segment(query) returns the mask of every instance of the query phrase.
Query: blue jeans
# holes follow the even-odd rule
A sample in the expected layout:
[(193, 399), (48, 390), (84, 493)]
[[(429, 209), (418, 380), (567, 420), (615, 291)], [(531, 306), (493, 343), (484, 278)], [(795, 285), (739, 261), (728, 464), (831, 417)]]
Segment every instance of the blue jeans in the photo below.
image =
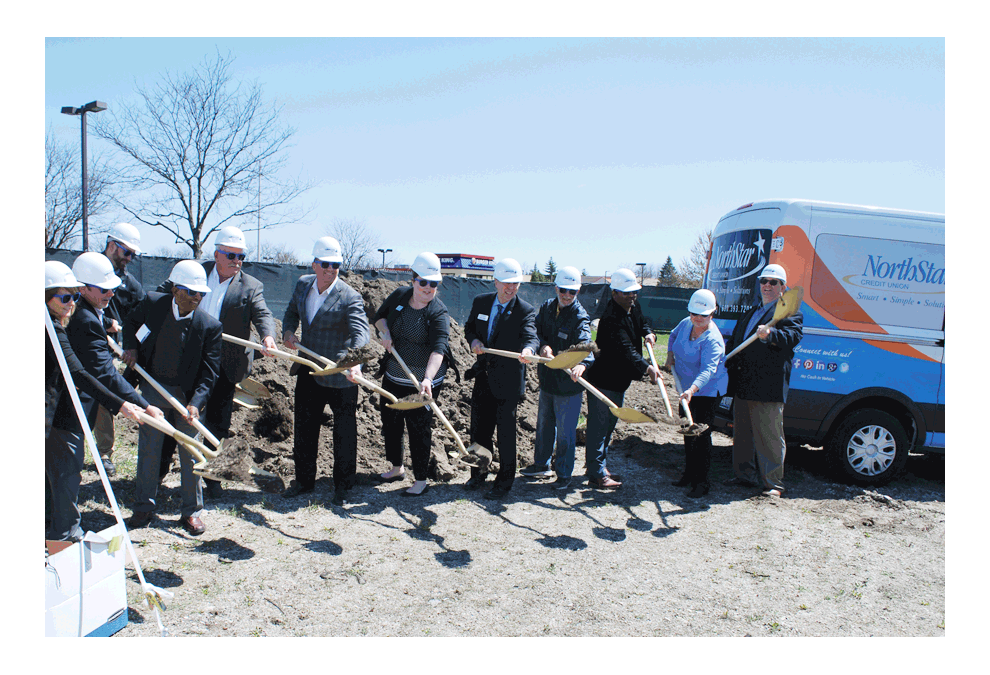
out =
[(554, 395), (541, 389), (539, 393), (538, 414), (536, 428), (536, 435), (534, 465), (549, 471), (551, 467), (551, 455), (556, 454), (555, 471), (558, 478), (571, 478), (575, 460), (576, 428), (581, 409), (582, 392), (570, 395)]
[[(610, 408), (593, 395), (588, 395), (588, 411), (586, 449), (586, 475), (590, 478), (604, 479), (606, 475), (607, 450), (618, 418), (610, 412)], [(619, 407), (623, 406), (624, 392), (600, 389), (601, 393)]]

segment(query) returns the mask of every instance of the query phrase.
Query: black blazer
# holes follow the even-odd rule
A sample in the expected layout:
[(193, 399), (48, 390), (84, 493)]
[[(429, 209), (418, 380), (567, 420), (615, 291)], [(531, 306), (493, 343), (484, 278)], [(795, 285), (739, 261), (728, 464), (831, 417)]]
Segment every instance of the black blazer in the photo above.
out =
[[(202, 410), (205, 406), (219, 373), (222, 338), (222, 324), (203, 310), (197, 309), (193, 313), (192, 321), (182, 353), (178, 369), (181, 389), (186, 397), (186, 403)], [(128, 314), (125, 320), (124, 331), (124, 349), (138, 349), (138, 364), (148, 369), (155, 357), (154, 351), (158, 334), (167, 316), (172, 313), (172, 295), (150, 292), (142, 302)], [(142, 325), (146, 325), (150, 332), (143, 342), (137, 342), (136, 333)]]
[[(115, 366), (104, 326), (95, 309), (84, 298), (79, 301), (78, 306), (66, 330), (72, 350), (84, 368), (112, 393), (124, 400), (145, 408), (150, 404), (123, 378)], [(62, 396), (55, 413), (56, 424), (57, 428), (71, 428), (62, 425), (69, 415), (73, 415), (70, 396)], [(90, 394), (83, 390), (78, 393), (90, 425), (95, 422), (96, 402)]]
[[(773, 328), (767, 342), (756, 340), (726, 362), (729, 377), (728, 394), (744, 400), (766, 402), (786, 402), (795, 347), (803, 337), (803, 316), (801, 312), (797, 312), (792, 316), (779, 322)], [(747, 325), (756, 312), (763, 312), (763, 316), (757, 325), (767, 323), (772, 319), (775, 303), (767, 307), (761, 305), (750, 310), (738, 319), (730, 339), (726, 345), (726, 354), (752, 334), (746, 331)]]
[(586, 371), (585, 379), (597, 388), (623, 392), (627, 390), (633, 380), (639, 380), (646, 373), (650, 363), (643, 355), (644, 338), (652, 332), (637, 300), (628, 312), (610, 298), (600, 319), (595, 342), (600, 350), (591, 366)]
[[(250, 331), (252, 323), (263, 341), (265, 337), (276, 337), (276, 330), (273, 316), (267, 305), (263, 295), (263, 283), (254, 277), (241, 271), (232, 277), (219, 312), (219, 317), (224, 333), (247, 340), (251, 339)], [(238, 383), (251, 374), (255, 350), (224, 341), (221, 352), (221, 370), (229, 382)], [(167, 280), (158, 287), (159, 292), (170, 294), (172, 283)], [(215, 260), (202, 263), (208, 277), (215, 266)]]
[[(490, 293), (475, 297), (465, 328), (465, 338), (469, 346), (477, 338), (485, 347), (518, 352), (528, 347), (535, 354), (539, 346), (535, 325), (536, 311), (534, 307), (517, 296), (510, 301), (501, 317), (489, 343), (488, 336), (488, 326), (492, 307), (496, 294)], [(483, 354), (477, 356), (476, 362), (465, 376), (469, 378), (480, 372), (487, 372), (490, 388), (495, 397), (500, 399), (523, 398), (525, 391), (525, 365), (517, 360), (495, 355)]]

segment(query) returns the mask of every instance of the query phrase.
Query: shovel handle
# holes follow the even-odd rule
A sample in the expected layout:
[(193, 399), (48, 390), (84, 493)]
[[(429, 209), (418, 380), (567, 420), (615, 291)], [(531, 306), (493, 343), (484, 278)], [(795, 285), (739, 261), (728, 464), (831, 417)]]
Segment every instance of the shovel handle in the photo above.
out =
[(617, 409), (620, 408), (600, 391), (584, 379), (585, 378), (578, 376), (577, 381), (611, 409)]
[(308, 367), (315, 371), (324, 370), (319, 365), (309, 360), (278, 349), (269, 349), (258, 343), (246, 340), (224, 333), (222, 335), (224, 340), (241, 346), (253, 348), (257, 350), (266, 350), (271, 353)]
[(397, 398), (390, 392), (380, 387), (376, 384), (362, 376), (359, 375), (354, 377), (355, 381), (365, 387), (372, 390), (388, 399), (393, 403), (397, 403)]
[[(673, 417), (673, 413), (662, 377), (658, 377), (658, 383), (662, 396), (665, 405), (665, 409), (668, 417)], [(652, 365), (659, 370), (652, 347), (651, 345), (647, 344), (647, 350), (649, 354)], [(675, 384), (676, 382), (676, 374), (675, 376)]]
[[(468, 454), (466, 448), (453, 427), (449, 421), (432, 398), (429, 404), (431, 408), (451, 434), (460, 451), (462, 457)], [(414, 388), (419, 389), (415, 376), (395, 349), (392, 349), (392, 354), (412, 384)]]
[[(685, 413), (690, 426), (694, 427), (694, 422), (687, 401), (682, 398), (680, 400), (681, 406)], [(679, 395), (684, 391), (678, 377), (675, 372), (672, 371), (674, 378), (676, 390), (678, 391)]]
[(324, 356), (319, 354), (297, 342), (297, 348), (301, 353), (305, 354), (325, 363), (327, 368), (336, 368), (336, 363)]
[(189, 436), (178, 431), (167, 421), (155, 418), (142, 411), (138, 411), (138, 416), (142, 423), (147, 424), (165, 434), (175, 438), (179, 445), (193, 456), (196, 461), (196, 466), (199, 467), (205, 466), (206, 460), (201, 451), (207, 449), (202, 444), (197, 442)]
[[(173, 395), (159, 383), (139, 364), (135, 363), (132, 367), (164, 398), (165, 398), (174, 409), (184, 416), (188, 414), (187, 408)], [(220, 441), (197, 419), (192, 419), (192, 426), (195, 428), (217, 448), (220, 448)], [(109, 336), (107, 338), (111, 348), (118, 357), (122, 356), (121, 348)], [(210, 451), (211, 458), (215, 457), (216, 453)]]

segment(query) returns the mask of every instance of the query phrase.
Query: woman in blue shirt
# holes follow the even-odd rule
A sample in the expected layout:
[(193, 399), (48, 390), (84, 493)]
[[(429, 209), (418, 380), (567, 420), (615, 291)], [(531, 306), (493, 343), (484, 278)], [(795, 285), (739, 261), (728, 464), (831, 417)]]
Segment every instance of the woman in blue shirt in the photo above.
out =
[(691, 486), (687, 496), (693, 498), (703, 497), (709, 490), (709, 473), (711, 454), (711, 424), (716, 405), (727, 389), (728, 379), (725, 363), (724, 341), (720, 332), (711, 320), (716, 308), (715, 296), (711, 291), (703, 289), (693, 294), (688, 304), (689, 316), (682, 320), (670, 334), (664, 370), (674, 373), (678, 388), (685, 387), (679, 397), (689, 405), (695, 423), (710, 425), (700, 436), (684, 436), (686, 458), (684, 475), (672, 485), (680, 487)]

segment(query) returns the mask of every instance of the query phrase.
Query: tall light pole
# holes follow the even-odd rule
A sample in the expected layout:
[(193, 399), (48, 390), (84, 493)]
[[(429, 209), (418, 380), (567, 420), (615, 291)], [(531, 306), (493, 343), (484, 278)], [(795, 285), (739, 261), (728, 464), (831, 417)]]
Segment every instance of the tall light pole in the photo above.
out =
[(386, 248), (379, 248), (378, 251), (382, 253), (382, 268), (384, 271), (385, 265), (385, 257), (386, 253), (390, 252), (393, 250), (389, 248), (385, 249)]
[(646, 263), (637, 263), (635, 264), (641, 267), (641, 286), (644, 285), (645, 277), (645, 269)]
[(61, 114), (79, 116), (81, 121), (81, 160), (82, 182), (82, 248), (84, 252), (88, 250), (88, 215), (87, 211), (88, 199), (87, 170), (87, 133), (86, 112), (100, 112), (107, 109), (106, 104), (100, 101), (92, 101), (79, 108), (73, 107), (61, 107)]

